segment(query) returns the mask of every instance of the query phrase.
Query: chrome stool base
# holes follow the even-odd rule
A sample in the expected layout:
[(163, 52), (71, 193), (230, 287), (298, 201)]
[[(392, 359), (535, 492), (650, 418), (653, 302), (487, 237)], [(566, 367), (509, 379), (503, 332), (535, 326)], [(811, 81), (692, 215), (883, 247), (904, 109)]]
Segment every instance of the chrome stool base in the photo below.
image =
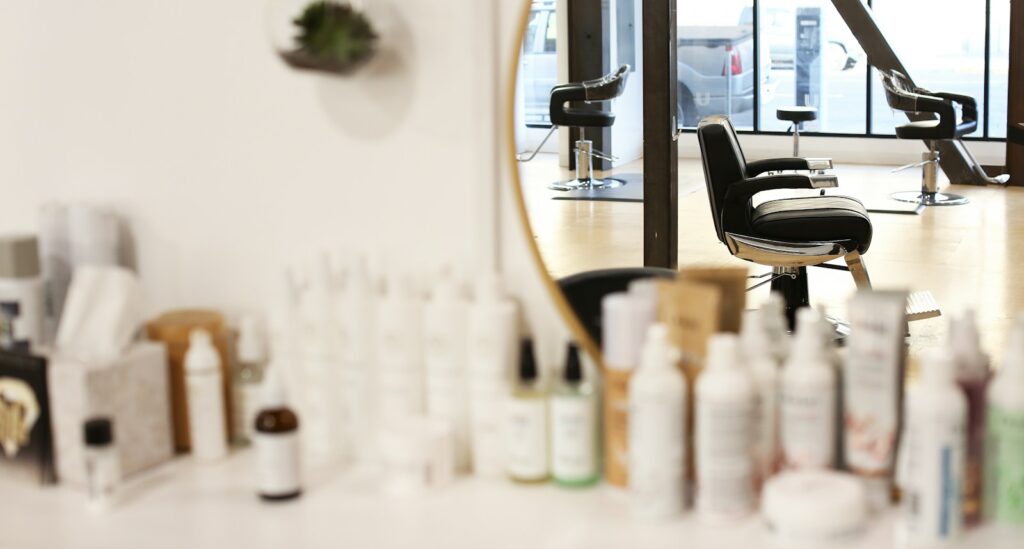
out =
[(905, 191), (891, 194), (890, 197), (896, 201), (920, 204), (924, 206), (952, 206), (968, 204), (970, 199), (959, 195), (939, 192), (931, 193), (923, 193), (919, 191)]
[(551, 184), (548, 188), (552, 190), (561, 191), (569, 191), (595, 189), (595, 190), (616, 188), (625, 185), (625, 181), (613, 178), (607, 178), (605, 179), (572, 180)]

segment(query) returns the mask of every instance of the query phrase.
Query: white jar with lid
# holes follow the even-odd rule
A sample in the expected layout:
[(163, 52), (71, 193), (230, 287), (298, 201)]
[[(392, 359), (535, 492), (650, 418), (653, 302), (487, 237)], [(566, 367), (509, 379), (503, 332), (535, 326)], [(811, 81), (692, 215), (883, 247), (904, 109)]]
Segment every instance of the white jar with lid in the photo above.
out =
[(41, 274), (37, 237), (30, 235), (0, 236), (0, 349), (27, 351), (42, 342), (45, 310), (44, 304), (43, 281)]

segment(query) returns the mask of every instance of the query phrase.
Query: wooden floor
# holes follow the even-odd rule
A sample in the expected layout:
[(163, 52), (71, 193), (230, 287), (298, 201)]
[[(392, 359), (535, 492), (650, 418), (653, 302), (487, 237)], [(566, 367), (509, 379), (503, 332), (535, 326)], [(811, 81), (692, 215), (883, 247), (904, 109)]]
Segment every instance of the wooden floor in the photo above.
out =
[[(1012, 320), (1024, 307), (1024, 188), (981, 187), (953, 185), (947, 190), (970, 197), (970, 205), (927, 209), (921, 216), (873, 214), (874, 240), (864, 258), (876, 289), (931, 290), (946, 315), (971, 307), (977, 311), (983, 342), (997, 363), (1001, 362), (1003, 345)], [(522, 167), (522, 184), (534, 235), (549, 270), (555, 278), (585, 270), (642, 264), (643, 230), (642, 205), (638, 203), (588, 202), (551, 200), (558, 193), (545, 188), (550, 182), (571, 178), (571, 173), (557, 166), (557, 155), (543, 155)], [(749, 265), (752, 274), (765, 272), (769, 269), (733, 258), (714, 231), (699, 161), (681, 159), (679, 169), (679, 265)], [(886, 198), (889, 192), (919, 188), (920, 172), (914, 169), (893, 175), (890, 166), (836, 165), (841, 185), (830, 193), (859, 197), (868, 207), (892, 205)], [(811, 303), (841, 318), (845, 313), (845, 303), (855, 289), (848, 272), (810, 269)], [(940, 344), (945, 340), (947, 317), (911, 323), (911, 351)], [(768, 293), (757, 289), (749, 294), (748, 305), (756, 308)], [(639, 162), (620, 168), (620, 172), (639, 172), (643, 166)]]

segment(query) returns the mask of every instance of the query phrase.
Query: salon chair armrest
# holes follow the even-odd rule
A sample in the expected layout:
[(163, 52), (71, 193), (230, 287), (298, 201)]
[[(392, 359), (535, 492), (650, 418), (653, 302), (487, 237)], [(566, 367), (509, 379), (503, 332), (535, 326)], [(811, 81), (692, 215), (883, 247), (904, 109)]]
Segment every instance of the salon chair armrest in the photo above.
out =
[(827, 158), (775, 158), (749, 162), (747, 165), (747, 173), (748, 177), (753, 177), (766, 172), (793, 171), (816, 171), (832, 169), (833, 165), (832, 160)]
[(976, 121), (978, 117), (977, 103), (975, 98), (965, 95), (947, 92), (932, 92), (932, 95), (943, 99), (949, 101), (955, 102), (961, 105), (963, 113), (963, 119), (966, 121)]
[(772, 190), (787, 189), (816, 189), (828, 187), (834, 187), (838, 185), (838, 179), (833, 175), (782, 174), (770, 176), (750, 178), (734, 184), (727, 189), (725, 196), (726, 204), (732, 206), (745, 205), (758, 193)]

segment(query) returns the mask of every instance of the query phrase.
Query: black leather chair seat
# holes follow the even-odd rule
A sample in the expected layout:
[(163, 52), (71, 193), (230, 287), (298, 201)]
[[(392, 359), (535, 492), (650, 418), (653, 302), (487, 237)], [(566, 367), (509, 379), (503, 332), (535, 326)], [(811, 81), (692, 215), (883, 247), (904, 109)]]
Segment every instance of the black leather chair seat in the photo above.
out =
[(977, 122), (973, 120), (962, 121), (958, 124), (953, 134), (951, 135), (940, 127), (940, 120), (931, 120), (917, 121), (895, 127), (896, 136), (902, 139), (937, 140), (958, 138), (971, 133), (975, 131), (977, 127)]
[(1007, 138), (1012, 143), (1024, 145), (1024, 124), (1018, 123), (1011, 123), (1008, 125)]
[(794, 122), (805, 122), (817, 120), (817, 108), (805, 106), (792, 106), (786, 107), (778, 108), (776, 113), (779, 120)]
[(572, 107), (567, 107), (556, 125), (575, 127), (609, 127), (613, 125), (615, 120), (615, 115), (610, 112), (604, 112), (593, 109)]
[(854, 243), (854, 248), (861, 253), (866, 252), (872, 239), (872, 227), (867, 211), (861, 202), (853, 198), (837, 196), (815, 196), (772, 200), (763, 203), (753, 210), (751, 225), (757, 236), (776, 240), (801, 242), (812, 241), (850, 241)]

